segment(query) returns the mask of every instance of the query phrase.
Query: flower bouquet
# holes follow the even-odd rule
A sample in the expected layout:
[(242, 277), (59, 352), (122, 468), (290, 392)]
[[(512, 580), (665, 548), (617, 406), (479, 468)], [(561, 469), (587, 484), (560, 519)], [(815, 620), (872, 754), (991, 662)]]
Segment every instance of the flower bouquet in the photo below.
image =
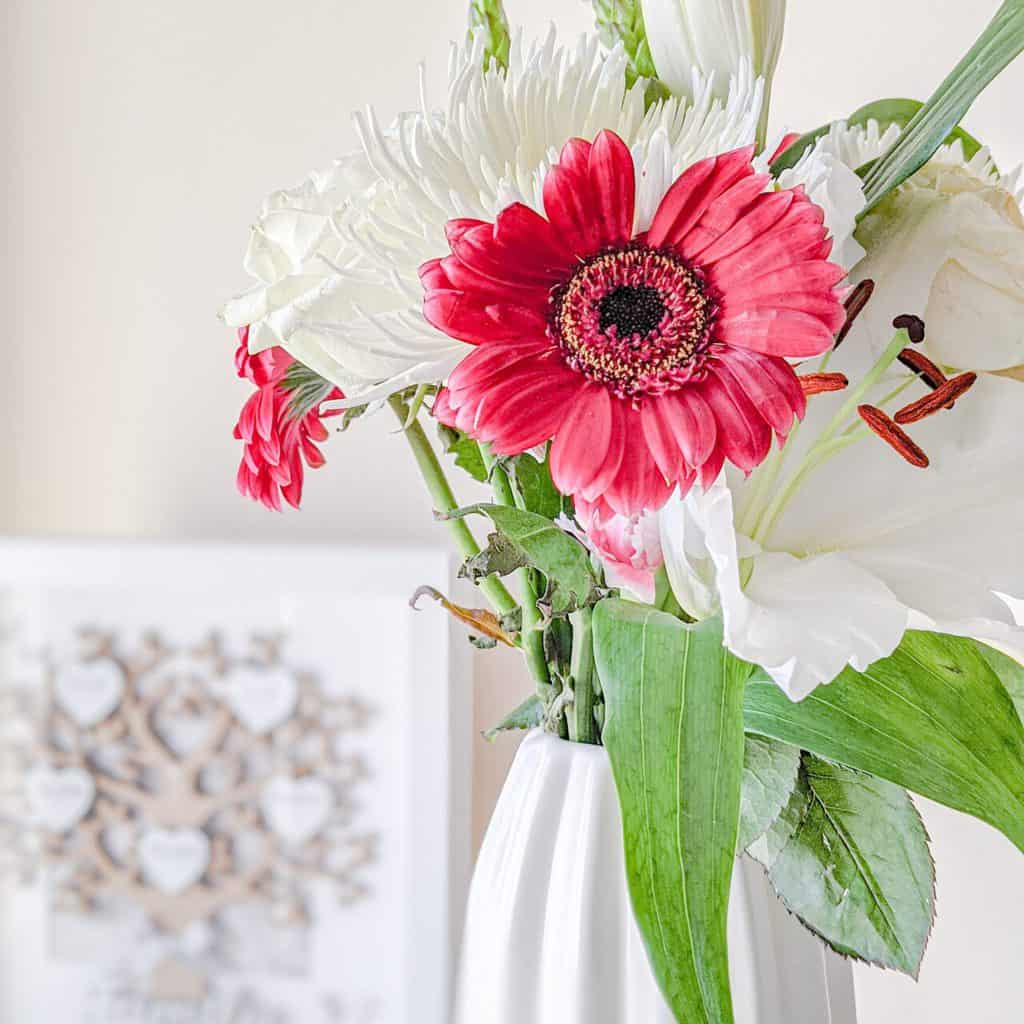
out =
[[(461, 607), (433, 588), (423, 590), (468, 625), (474, 644), (520, 648), (536, 692), (494, 729), (530, 729), (601, 753), (614, 777), (631, 909), (671, 1020), (717, 1024), (733, 1021), (725, 924), (736, 853), (760, 861), (781, 901), (814, 933), (840, 953), (916, 975), (933, 922), (934, 878), (927, 837), (908, 790), (986, 821), (1024, 850), (1024, 668), (1000, 650), (1020, 640), (1006, 595), (1024, 595), (1024, 448), (1019, 435), (1024, 387), (1024, 218), (1017, 183), (959, 123), (976, 96), (1024, 47), (1024, 1), (1009, 0), (928, 102), (884, 98), (803, 134), (768, 135), (768, 102), (782, 38), (785, 0), (594, 0), (598, 34), (571, 47), (511, 35), (500, 0), (472, 0), (469, 41), (453, 48), (448, 98), (382, 126), (371, 112), (356, 117), (362, 149), (266, 201), (245, 257), (256, 286), (226, 306), (225, 319), (240, 330), (236, 369), (256, 387), (238, 420), (240, 491), (272, 508), (299, 504), (305, 467), (320, 466), (329, 416), (344, 430), (363, 414), (391, 414), (487, 608)], [(457, 468), (492, 489), (491, 501), (460, 505), (449, 476)]]

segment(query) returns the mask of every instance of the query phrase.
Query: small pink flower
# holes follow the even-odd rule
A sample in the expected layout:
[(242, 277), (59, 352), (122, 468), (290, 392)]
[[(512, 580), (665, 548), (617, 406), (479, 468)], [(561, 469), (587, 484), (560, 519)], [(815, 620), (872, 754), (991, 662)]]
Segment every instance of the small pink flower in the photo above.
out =
[(772, 179), (752, 168), (752, 147), (694, 164), (666, 191), (647, 231), (634, 233), (636, 190), (633, 156), (621, 138), (605, 130), (592, 143), (573, 138), (544, 179), (545, 218), (519, 202), (504, 209), (493, 224), (471, 219), (452, 220), (446, 226), (451, 255), (423, 264), (424, 315), (435, 327), (476, 348), (453, 370), (438, 407), (449, 421), (502, 454), (517, 454), (553, 438), (550, 461), (553, 480), (561, 491), (589, 503), (601, 499), (615, 512), (628, 517), (663, 505), (677, 485), (683, 494), (698, 480), (708, 487), (727, 461), (748, 472), (764, 461), (775, 436), (781, 441), (807, 407), (799, 381), (787, 360), (815, 356), (830, 347), (846, 316), (836, 288), (845, 271), (827, 260), (831, 250), (821, 211), (801, 189), (766, 191)]
[[(318, 404), (304, 413), (292, 408), (293, 394), (285, 385), (286, 373), (295, 361), (284, 349), (275, 347), (251, 356), (248, 351), (248, 327), (239, 329), (239, 343), (235, 358), (238, 375), (256, 385), (257, 391), (245, 402), (234, 430), (234, 437), (244, 442), (244, 450), (236, 481), (239, 493), (277, 511), (281, 510), (281, 498), (297, 509), (301, 500), (305, 467), (318, 468), (325, 460), (316, 443), (327, 439), (329, 433), (321, 421), (337, 412), (320, 413)], [(323, 400), (342, 398), (342, 393), (335, 387)]]
[(588, 543), (601, 559), (604, 566), (608, 583), (613, 586), (626, 588), (642, 601), (652, 603), (655, 598), (655, 572), (663, 563), (659, 530), (659, 517), (655, 511), (632, 516), (617, 514), (602, 502), (591, 503), (577, 497), (575, 504), (575, 513)]

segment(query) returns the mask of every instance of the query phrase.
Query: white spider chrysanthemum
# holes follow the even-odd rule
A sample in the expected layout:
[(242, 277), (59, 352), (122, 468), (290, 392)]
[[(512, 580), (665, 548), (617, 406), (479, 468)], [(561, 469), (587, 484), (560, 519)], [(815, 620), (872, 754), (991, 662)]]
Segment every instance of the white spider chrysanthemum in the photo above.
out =
[[(445, 222), (458, 216), (490, 220), (511, 202), (522, 201), (540, 211), (543, 178), (563, 145), (573, 137), (591, 138), (608, 128), (628, 143), (637, 167), (637, 230), (644, 230), (671, 181), (697, 160), (753, 143), (761, 108), (763, 84), (746, 65), (732, 81), (726, 100), (716, 99), (713, 79), (694, 74), (689, 94), (645, 109), (643, 85), (625, 88), (626, 57), (620, 48), (606, 54), (596, 39), (585, 37), (572, 49), (557, 46), (552, 32), (542, 43), (514, 42), (507, 72), (482, 70), (483, 40), (453, 50), (447, 106), (441, 114), (432, 112), (424, 95), (420, 111), (401, 116), (385, 131), (371, 111), (356, 118), (363, 149), (295, 189), (271, 194), (253, 231), (244, 265), (260, 283), (225, 307), (224, 318), (235, 326), (248, 325), (252, 352), (278, 345), (344, 390), (350, 403), (379, 399), (407, 385), (443, 380), (468, 350), (427, 323), (423, 316), (419, 265), (447, 250)], [(789, 186), (809, 179), (793, 175)]]
[[(930, 161), (862, 221), (856, 236), (868, 253), (852, 274), (853, 282), (870, 278), (877, 288), (851, 337), (851, 344), (876, 357), (891, 338), (893, 317), (912, 313), (925, 319), (928, 334), (925, 349), (935, 361), (950, 367), (990, 371), (1005, 371), (1024, 364), (1024, 219), (1020, 171), (1001, 177), (986, 148), (967, 160), (960, 140), (941, 148)], [(894, 142), (900, 131), (894, 126), (883, 133), (873, 121), (865, 127), (834, 126), (823, 145), (836, 157), (852, 169), (878, 157)]]

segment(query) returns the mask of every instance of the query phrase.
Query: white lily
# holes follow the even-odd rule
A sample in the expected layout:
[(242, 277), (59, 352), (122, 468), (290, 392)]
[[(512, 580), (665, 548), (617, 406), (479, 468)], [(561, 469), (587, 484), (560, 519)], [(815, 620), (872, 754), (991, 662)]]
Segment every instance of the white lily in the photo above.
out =
[(675, 93), (685, 92), (695, 68), (705, 75), (713, 73), (723, 85), (748, 60), (756, 73), (770, 84), (779, 56), (783, 35), (786, 7), (786, 0), (640, 0), (651, 53), (660, 79)]
[[(916, 469), (860, 426), (854, 407), (860, 400), (879, 404), (897, 382), (890, 374), (862, 396), (840, 394), (813, 397), (807, 418), (782, 455), (774, 456), (747, 479), (724, 475), (706, 494), (694, 488), (685, 500), (674, 499), (661, 514), (662, 545), (670, 581), (681, 604), (701, 617), (722, 610), (726, 645), (740, 657), (764, 667), (792, 699), (801, 699), (817, 686), (830, 681), (848, 664), (860, 670), (893, 651), (908, 627), (993, 639), (1019, 648), (1022, 634), (1001, 594), (1024, 597), (1024, 448), (1018, 440), (1024, 385), (1014, 380), (984, 374), (955, 407), (907, 428), (932, 458), (929, 469)], [(863, 356), (846, 341), (828, 369), (847, 370), (854, 381), (863, 374)], [(896, 402), (902, 404), (919, 395), (913, 382)], [(832, 442), (820, 444), (830, 424)]]

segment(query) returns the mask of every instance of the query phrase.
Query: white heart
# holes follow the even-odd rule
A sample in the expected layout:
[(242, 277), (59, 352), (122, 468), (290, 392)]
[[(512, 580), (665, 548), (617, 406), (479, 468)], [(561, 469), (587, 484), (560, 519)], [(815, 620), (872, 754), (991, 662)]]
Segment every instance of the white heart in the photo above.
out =
[(55, 695), (59, 704), (80, 726), (91, 727), (105, 720), (119, 705), (123, 696), (125, 683), (123, 671), (117, 663), (107, 657), (90, 661), (64, 665), (59, 669), (55, 682)]
[(237, 717), (250, 731), (260, 734), (268, 733), (291, 717), (296, 707), (298, 699), (298, 685), (294, 675), (281, 669), (248, 667), (234, 669), (229, 676), (225, 688), (230, 703)]
[(144, 834), (138, 845), (138, 854), (143, 876), (146, 882), (165, 893), (181, 893), (200, 880), (209, 865), (210, 855), (210, 840), (204, 832), (198, 829), (151, 829)]
[(92, 806), (96, 793), (94, 780), (88, 772), (78, 769), (66, 769), (60, 770), (40, 768), (30, 772), (27, 778), (28, 797), (36, 820), (46, 829), (53, 832), (68, 832), (84, 818)]
[(323, 828), (332, 809), (334, 800), (331, 788), (324, 780), (311, 776), (300, 779), (279, 776), (270, 780), (264, 788), (261, 800), (261, 807), (265, 821), (276, 834), (289, 843), (301, 844), (312, 838)]

